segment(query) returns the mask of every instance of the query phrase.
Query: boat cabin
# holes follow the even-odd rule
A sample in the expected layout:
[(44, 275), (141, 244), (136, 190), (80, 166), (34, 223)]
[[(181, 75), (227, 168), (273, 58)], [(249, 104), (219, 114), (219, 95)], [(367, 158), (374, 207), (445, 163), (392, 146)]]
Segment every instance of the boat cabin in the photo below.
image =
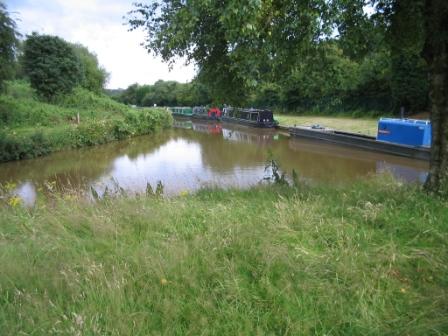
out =
[(199, 117), (207, 118), (212, 119), (218, 119), (221, 117), (222, 113), (220, 109), (216, 107), (212, 107), (208, 109), (206, 107), (202, 106), (195, 106), (193, 109), (193, 115)]
[(377, 140), (382, 141), (400, 144), (403, 145), (419, 147), (431, 147), (432, 131), (431, 122), (428, 120), (404, 119), (385, 118), (381, 118), (378, 123)]
[(269, 110), (256, 109), (250, 108), (252, 109), (243, 109), (233, 108), (229, 107), (224, 109), (224, 117), (232, 118), (244, 120), (261, 123), (274, 123), (273, 113)]
[(193, 111), (191, 107), (169, 107), (169, 109), (173, 115), (184, 116), (191, 116), (193, 113)]

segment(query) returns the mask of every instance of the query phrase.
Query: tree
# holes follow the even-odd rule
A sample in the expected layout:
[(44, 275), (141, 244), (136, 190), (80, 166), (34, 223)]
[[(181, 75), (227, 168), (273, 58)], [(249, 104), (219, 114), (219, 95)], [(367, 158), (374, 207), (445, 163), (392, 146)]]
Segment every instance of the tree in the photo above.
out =
[(425, 29), (425, 43), (424, 54), (430, 69), (430, 93), (431, 105), (432, 139), (430, 171), (425, 187), (429, 190), (448, 197), (448, 87), (448, 2), (444, 0), (426, 0), (424, 5)]
[(0, 90), (4, 89), (4, 81), (11, 78), (14, 74), (14, 70), (16, 57), (16, 53), (19, 43), (18, 39), (19, 35), (16, 29), (16, 25), (14, 21), (10, 17), (5, 5), (0, 1)]
[(76, 55), (79, 59), (82, 65), (83, 74), (83, 78), (80, 85), (90, 91), (101, 93), (108, 79), (109, 75), (105, 69), (99, 65), (97, 57), (94, 53), (90, 52), (88, 48), (80, 44), (72, 44), (72, 47)]
[[(432, 140), (430, 166), (429, 174), (425, 184), (427, 190), (448, 198), (448, 65), (448, 0), (372, 0), (378, 14), (382, 16), (389, 26), (393, 36), (391, 43), (397, 43), (402, 46), (401, 56), (414, 47), (420, 38), (422, 46), (422, 55), (426, 61), (429, 78), (429, 92), (432, 128)], [(400, 48), (397, 52), (400, 56)]]
[(75, 53), (71, 45), (57, 36), (41, 35), (34, 33), (31, 35), (27, 36), (24, 47), (23, 64), (25, 74), (29, 79), (32, 86), (42, 97), (49, 100), (57, 95), (70, 92), (74, 87), (83, 82), (83, 70), (81, 62)]
[(390, 19), (389, 40), (391, 54), (392, 76), (391, 84), (392, 94), (397, 106), (402, 107), (407, 111), (421, 111), (427, 107), (428, 99), (428, 72), (427, 65), (422, 55), (424, 40), (423, 0), (414, 0), (412, 1), (395, 1), (392, 6), (392, 14)]

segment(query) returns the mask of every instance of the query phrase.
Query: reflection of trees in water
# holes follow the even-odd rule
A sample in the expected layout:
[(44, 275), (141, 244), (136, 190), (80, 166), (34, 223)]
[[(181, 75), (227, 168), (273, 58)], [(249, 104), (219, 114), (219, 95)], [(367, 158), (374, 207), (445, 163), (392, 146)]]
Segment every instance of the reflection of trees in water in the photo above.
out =
[(123, 141), (114, 142), (99, 146), (88, 148), (58, 152), (47, 156), (35, 159), (5, 163), (1, 165), (0, 174), (0, 184), (9, 181), (32, 181), (37, 186), (49, 181), (56, 181), (58, 188), (78, 188), (87, 186), (93, 181), (97, 180), (100, 176), (107, 175), (111, 170), (114, 162), (118, 157), (127, 155), (131, 160), (141, 155), (150, 153), (168, 141), (172, 135), (171, 131), (148, 136), (142, 136)]
[[(270, 142), (266, 137), (268, 135), (252, 132), (249, 128), (246, 133), (245, 130), (223, 128), (223, 132), (221, 137), (202, 136), (196, 139), (200, 142), (203, 162), (214, 171), (220, 173), (231, 172), (236, 168), (248, 168), (258, 166), (263, 163), (266, 159), (268, 151), (268, 146)], [(229, 136), (233, 137), (230, 141)], [(232, 130), (232, 134), (228, 133)]]

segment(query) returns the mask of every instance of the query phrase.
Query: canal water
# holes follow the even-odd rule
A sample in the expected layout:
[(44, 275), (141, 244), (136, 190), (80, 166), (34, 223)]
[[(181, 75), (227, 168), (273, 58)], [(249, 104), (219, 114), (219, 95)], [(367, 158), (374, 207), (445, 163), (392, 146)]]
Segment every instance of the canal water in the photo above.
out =
[(410, 182), (423, 182), (427, 176), (428, 166), (427, 162), (353, 149), (345, 147), (289, 137), (276, 130), (250, 128), (231, 124), (208, 123), (185, 120), (176, 120), (173, 129), (160, 133), (94, 147), (60, 152), (41, 158), (0, 164), (0, 184), (13, 186), (14, 192), (23, 199), (26, 204), (33, 204), (38, 192), (52, 189), (81, 192), (90, 195), (93, 189), (101, 196), (107, 188), (108, 192), (124, 191), (129, 194), (144, 193), (148, 183), (155, 189), (159, 180), (163, 183), (165, 195), (173, 195), (196, 190), (203, 187), (248, 187), (261, 182), (270, 172), (265, 170), (268, 158), (275, 159), (282, 171), (290, 175), (294, 168), (300, 178), (312, 182), (337, 183), (345, 183), (374, 174), (389, 171), (398, 178)]

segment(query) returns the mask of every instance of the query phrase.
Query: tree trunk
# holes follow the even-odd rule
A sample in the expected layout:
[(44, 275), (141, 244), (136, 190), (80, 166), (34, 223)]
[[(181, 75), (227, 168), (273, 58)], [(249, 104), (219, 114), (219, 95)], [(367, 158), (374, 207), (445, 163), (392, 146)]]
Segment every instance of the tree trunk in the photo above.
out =
[(426, 7), (427, 12), (426, 19), (426, 36), (425, 55), (430, 67), (430, 88), (431, 110), (432, 134), (432, 143), (429, 175), (425, 185), (426, 190), (448, 197), (448, 96), (448, 4), (448, 0), (426, 0)]

